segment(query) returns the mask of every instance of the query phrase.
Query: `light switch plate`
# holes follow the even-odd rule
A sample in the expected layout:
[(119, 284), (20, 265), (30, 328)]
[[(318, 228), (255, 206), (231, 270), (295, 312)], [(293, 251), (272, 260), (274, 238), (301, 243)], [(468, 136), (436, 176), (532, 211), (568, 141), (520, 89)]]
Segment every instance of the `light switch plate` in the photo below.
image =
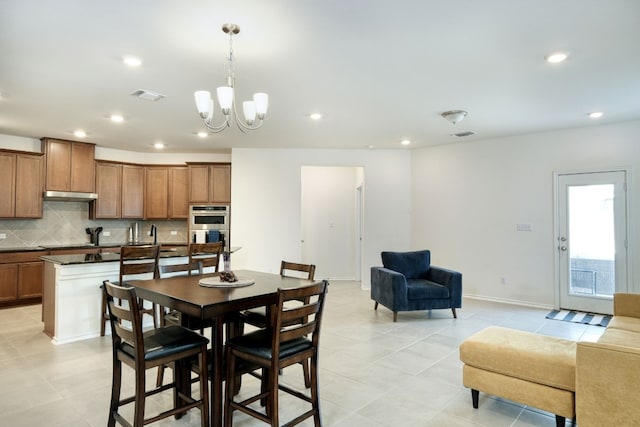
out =
[(177, 231), (173, 230), (172, 230), (170, 234), (173, 236), (177, 235), (178, 233)]
[(104, 231), (103, 234), (103, 236), (108, 237), (112, 234), (108, 231)]
[(0, 233), (0, 239), (6, 239), (6, 233)]
[(532, 231), (532, 225), (529, 223), (521, 223), (516, 226), (517, 231)]

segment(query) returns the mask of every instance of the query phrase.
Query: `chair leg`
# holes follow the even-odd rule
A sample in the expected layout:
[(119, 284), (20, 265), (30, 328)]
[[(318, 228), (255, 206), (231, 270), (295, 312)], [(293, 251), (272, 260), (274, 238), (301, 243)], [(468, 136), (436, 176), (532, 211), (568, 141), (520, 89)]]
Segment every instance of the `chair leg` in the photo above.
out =
[(101, 323), (100, 336), (105, 336), (106, 322), (108, 321), (107, 314), (107, 302), (105, 297), (104, 292), (102, 292), (101, 307)]
[(224, 427), (232, 427), (233, 415), (233, 409), (231, 405), (233, 398), (235, 386), (235, 357), (228, 348), (226, 354), (227, 367), (224, 402)]
[(300, 362), (302, 366), (305, 386), (307, 389), (311, 388), (311, 379), (310, 375), (309, 362), (306, 360), (304, 360)]
[(321, 427), (320, 413), (319, 402), (318, 387), (317, 366), (317, 356), (313, 356), (310, 360), (304, 361), (305, 365), (310, 364), (310, 379), (312, 407), (314, 411), (314, 427)]
[(457, 319), (457, 315), (456, 310), (455, 308), (450, 309), (452, 310), (453, 316), (456, 320)]
[(157, 367), (159, 368), (158, 369), (156, 383), (156, 387), (158, 387), (162, 386), (163, 382), (164, 376), (165, 365), (161, 365)]
[(210, 420), (209, 406), (210, 406), (208, 378), (208, 370), (206, 356), (207, 350), (207, 346), (205, 345), (199, 355), (200, 391), (200, 395), (202, 400), (201, 415), (201, 427), (208, 427)]
[(116, 423), (115, 414), (118, 410), (119, 406), (120, 394), (121, 390), (122, 370), (122, 362), (118, 360), (114, 354), (113, 366), (112, 371), (112, 389), (108, 421), (107, 427), (115, 427)]
[(144, 426), (145, 401), (145, 395), (146, 391), (145, 382), (145, 369), (135, 369), (135, 388), (136, 388), (134, 404), (134, 419), (133, 426)]
[(271, 425), (274, 427), (278, 427), (279, 425), (278, 395), (279, 391), (278, 386), (279, 377), (278, 373), (278, 369), (269, 369), (268, 378), (268, 386), (269, 394), (267, 402), (267, 413), (271, 421)]

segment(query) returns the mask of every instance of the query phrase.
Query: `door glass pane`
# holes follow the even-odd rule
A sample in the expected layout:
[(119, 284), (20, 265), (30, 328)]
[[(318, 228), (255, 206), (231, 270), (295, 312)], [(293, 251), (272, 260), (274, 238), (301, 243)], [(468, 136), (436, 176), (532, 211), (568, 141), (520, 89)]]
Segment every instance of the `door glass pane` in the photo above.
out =
[(570, 283), (569, 293), (573, 295), (586, 296), (612, 296), (615, 289), (615, 250), (614, 217), (614, 184), (606, 185), (594, 185), (570, 186), (568, 194), (569, 227)]

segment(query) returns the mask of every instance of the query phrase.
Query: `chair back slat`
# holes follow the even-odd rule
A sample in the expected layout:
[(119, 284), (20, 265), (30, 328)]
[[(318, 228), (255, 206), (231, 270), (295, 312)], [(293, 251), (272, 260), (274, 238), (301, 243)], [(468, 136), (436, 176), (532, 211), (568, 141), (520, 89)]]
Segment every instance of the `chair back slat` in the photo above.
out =
[(154, 278), (159, 278), (159, 269), (158, 271), (160, 245), (132, 245), (130, 246), (122, 246), (120, 250), (120, 271), (119, 280), (121, 284), (125, 278), (124, 276), (146, 274), (152, 273)]
[[(283, 276), (305, 278), (305, 275), (300, 273), (306, 273), (306, 280), (314, 280), (315, 271), (316, 267), (314, 264), (303, 264), (299, 263), (289, 262), (283, 260), (281, 263), (280, 275)], [(295, 274), (291, 274), (291, 272), (295, 272)]]
[(144, 350), (142, 332), (142, 325), (140, 309), (134, 288), (115, 285), (108, 281), (103, 281), (103, 290), (106, 299), (114, 344), (114, 349), (119, 347), (119, 343), (123, 341), (132, 345), (136, 351), (136, 357), (144, 358)]
[(213, 267), (215, 272), (219, 272), (219, 264), (223, 247), (223, 242), (213, 242), (211, 243), (197, 244), (193, 243), (189, 245), (189, 262), (201, 261), (204, 267)]
[[(279, 351), (279, 344), (290, 340), (307, 336), (311, 334), (315, 346), (319, 338), (320, 325), (328, 283), (325, 279), (324, 281), (311, 285), (297, 288), (279, 289), (278, 294), (278, 300), (275, 323), (274, 344), (274, 351)], [(293, 300), (299, 301), (304, 300), (305, 304), (301, 306), (292, 307), (286, 307), (285, 302)]]
[(192, 274), (199, 275), (203, 274), (203, 265), (202, 261), (195, 261), (187, 263), (170, 265), (160, 265), (160, 277), (163, 278), (167, 275), (171, 273), (182, 273), (182, 275), (186, 275), (191, 276)]

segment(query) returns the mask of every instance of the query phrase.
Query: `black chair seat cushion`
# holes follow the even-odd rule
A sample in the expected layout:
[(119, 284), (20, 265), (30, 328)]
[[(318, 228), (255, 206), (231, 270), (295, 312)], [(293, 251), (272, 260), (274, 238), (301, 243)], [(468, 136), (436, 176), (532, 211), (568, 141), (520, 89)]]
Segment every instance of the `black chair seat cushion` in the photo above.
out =
[(427, 280), (412, 279), (414, 280), (407, 280), (407, 299), (410, 300), (437, 299), (446, 299), (450, 298), (450, 293), (448, 287)]
[(256, 326), (260, 328), (265, 328), (267, 325), (267, 320), (266, 307), (263, 306), (244, 311), (240, 313), (240, 319), (244, 322)]
[[(205, 337), (188, 329), (178, 326), (169, 326), (164, 328), (154, 329), (144, 333), (145, 361), (150, 361), (203, 346), (208, 344), (209, 340)], [(122, 343), (121, 350), (130, 356), (135, 358), (135, 349), (128, 343)]]
[[(261, 329), (251, 333), (233, 338), (227, 341), (227, 345), (237, 349), (243, 352), (267, 359), (271, 359), (272, 330), (267, 329)], [(279, 357), (283, 359), (298, 352), (303, 351), (312, 347), (311, 341), (305, 338), (300, 338), (285, 342), (280, 344), (280, 353)]]

